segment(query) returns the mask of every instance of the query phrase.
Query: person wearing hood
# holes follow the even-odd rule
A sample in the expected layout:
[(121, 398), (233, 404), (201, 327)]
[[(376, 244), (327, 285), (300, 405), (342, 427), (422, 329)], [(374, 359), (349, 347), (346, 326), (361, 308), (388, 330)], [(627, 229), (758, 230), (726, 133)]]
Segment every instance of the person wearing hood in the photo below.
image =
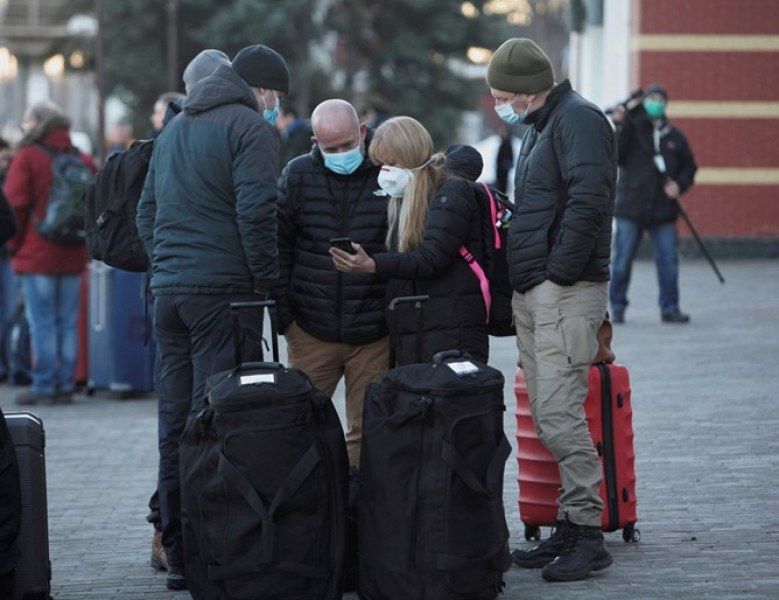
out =
[(23, 117), (24, 133), (10, 166), (4, 186), (4, 191), (15, 214), (18, 232), (8, 242), (12, 267), (20, 284), (31, 335), (33, 362), (31, 389), (18, 395), (15, 402), (22, 405), (32, 405), (40, 402), (57, 403), (71, 403), (74, 389), (74, 377), (78, 353), (77, 320), (78, 316), (81, 278), (87, 264), (87, 250), (85, 245), (63, 246), (41, 235), (37, 225), (46, 215), (53, 178), (52, 165), (55, 154), (77, 152), (82, 162), (94, 173), (98, 169), (91, 157), (74, 149), (70, 135), (70, 120), (56, 103), (46, 100), (30, 105)]
[(693, 184), (697, 165), (687, 139), (681, 131), (669, 122), (666, 116), (668, 93), (661, 85), (653, 84), (644, 91), (642, 102), (628, 111), (619, 106), (611, 115), (617, 130), (619, 154), (619, 178), (616, 211), (616, 227), (609, 294), (614, 323), (623, 323), (628, 302), (627, 295), (631, 276), (632, 264), (642, 236), (645, 230), (653, 244), (659, 290), (659, 303), (661, 322), (683, 325), (691, 318), (680, 310), (678, 277), (679, 265), (677, 250), (678, 237), (676, 222), (679, 216), (679, 199)]
[[(183, 73), (182, 78), (187, 94), (189, 94), (193, 86), (201, 80), (210, 75), (220, 66), (225, 65), (230, 66), (231, 62), (228, 56), (219, 49), (205, 49), (196, 55), (188, 64)], [(154, 527), (151, 551), (150, 566), (157, 570), (168, 570), (168, 565), (162, 541), (159, 494), (156, 488), (148, 503), (150, 511), (146, 518)], [(186, 96), (177, 93), (173, 100), (167, 101), (162, 120), (160, 131), (170, 123), (183, 109), (183, 100)], [(159, 355), (156, 355), (155, 372), (159, 371)]]
[(385, 283), (374, 275), (364, 274), (346, 277), (336, 270), (329, 255), (330, 239), (340, 237), (356, 239), (371, 252), (383, 251), (387, 228), (387, 200), (377, 194), (379, 168), (369, 160), (368, 153), (372, 132), (359, 119), (355, 108), (345, 100), (331, 99), (320, 103), (312, 113), (313, 147), (309, 153), (293, 159), (283, 171), (279, 186), (281, 192), (279, 238), (282, 290), (279, 299), (279, 325), (286, 337), (290, 365), (307, 373), (317, 388), (332, 396), (341, 378), (345, 379), (346, 401), (346, 443), (351, 466), (359, 467), (363, 399), (366, 386), (389, 365), (389, 344), (384, 312)]
[[(138, 230), (150, 257), (152, 272), (150, 287), (154, 298), (154, 328), (160, 359), (158, 379), (159, 409), (159, 493), (163, 544), (168, 565), (167, 587), (171, 589), (187, 588), (184, 566), (178, 460), (179, 440), (194, 402), (203, 398), (206, 376), (234, 367), (230, 302), (267, 299), (279, 280), (276, 204), (279, 171), (278, 142), (273, 127), (281, 100), (289, 89), (289, 71), (282, 55), (261, 43), (241, 50), (228, 65), (222, 65), (192, 86), (182, 103), (183, 111), (168, 123), (157, 138), (137, 212)], [(260, 322), (251, 322), (244, 329), (249, 340), (261, 337)], [(246, 359), (260, 359), (257, 344), (247, 344)]]

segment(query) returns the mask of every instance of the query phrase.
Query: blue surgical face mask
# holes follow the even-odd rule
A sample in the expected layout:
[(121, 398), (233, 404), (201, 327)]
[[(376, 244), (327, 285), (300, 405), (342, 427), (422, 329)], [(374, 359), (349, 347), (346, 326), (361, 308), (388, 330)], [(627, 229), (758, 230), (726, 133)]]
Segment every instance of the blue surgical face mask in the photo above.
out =
[(343, 175), (347, 175), (353, 173), (363, 163), (363, 157), (360, 143), (355, 148), (339, 153), (330, 153), (322, 152), (324, 160), (325, 167), (335, 173)]
[(522, 114), (515, 113), (513, 109), (513, 104), (519, 96), (518, 93), (511, 102), (496, 106), (495, 109), (499, 117), (505, 122), (512, 125), (520, 125), (525, 123), (531, 106), (534, 99), (534, 97), (529, 100), (526, 108)]
[(279, 100), (274, 91), (274, 99), (275, 101), (273, 110), (267, 110), (267, 103), (264, 96), (262, 97), (266, 107), (263, 111), (263, 118), (272, 126), (274, 125), (280, 113)]
[(520, 124), (524, 117), (516, 113), (513, 108), (513, 103), (519, 95), (515, 95), (514, 99), (510, 102), (503, 103), (495, 106), (495, 110), (500, 119), (509, 124), (512, 125)]

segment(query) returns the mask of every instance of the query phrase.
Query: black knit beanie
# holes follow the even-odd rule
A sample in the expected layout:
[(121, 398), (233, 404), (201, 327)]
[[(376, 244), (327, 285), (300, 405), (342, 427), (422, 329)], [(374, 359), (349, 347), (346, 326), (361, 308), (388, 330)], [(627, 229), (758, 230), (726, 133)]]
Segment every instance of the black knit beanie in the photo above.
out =
[(232, 66), (236, 73), (251, 87), (269, 89), (279, 91), (285, 94), (289, 93), (289, 73), (287, 65), (284, 59), (278, 52), (262, 44), (257, 44), (242, 49), (233, 59)]
[(532, 94), (544, 91), (554, 86), (554, 73), (552, 65), (547, 56), (540, 47), (531, 40), (526, 38), (513, 38), (504, 42), (494, 53), (488, 66), (486, 80), (489, 87), (498, 90), (520, 94)]
[(476, 181), (482, 173), (483, 167), (483, 159), (480, 153), (473, 146), (461, 144), (455, 144), (448, 147), (445, 152), (445, 166), (447, 170), (456, 175), (472, 181)]

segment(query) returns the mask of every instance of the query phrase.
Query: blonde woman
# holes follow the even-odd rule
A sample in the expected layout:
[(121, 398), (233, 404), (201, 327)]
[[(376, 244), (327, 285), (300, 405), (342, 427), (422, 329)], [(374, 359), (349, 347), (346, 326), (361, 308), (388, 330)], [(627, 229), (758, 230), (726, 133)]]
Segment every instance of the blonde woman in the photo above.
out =
[(387, 301), (399, 296), (426, 295), (430, 297), (422, 308), (421, 321), (413, 314), (411, 305), (387, 313), (397, 365), (430, 360), (437, 351), (452, 349), (466, 351), (476, 360), (487, 362), (489, 345), (486, 327), (486, 311), (479, 280), (461, 254), (461, 248), (465, 248), (483, 265), (485, 231), (490, 222), (481, 214), (470, 183), (447, 173), (444, 169), (445, 156), (441, 153), (434, 154), (432, 138), (424, 126), (412, 117), (400, 116), (385, 121), (376, 129), (369, 151), (370, 160), (381, 167), (378, 182), (381, 193), (387, 196), (389, 228), (386, 243), (389, 251), (368, 255), (356, 239), (351, 241), (355, 254), (336, 248), (330, 250), (335, 265), (340, 271), (374, 273), (388, 280)]

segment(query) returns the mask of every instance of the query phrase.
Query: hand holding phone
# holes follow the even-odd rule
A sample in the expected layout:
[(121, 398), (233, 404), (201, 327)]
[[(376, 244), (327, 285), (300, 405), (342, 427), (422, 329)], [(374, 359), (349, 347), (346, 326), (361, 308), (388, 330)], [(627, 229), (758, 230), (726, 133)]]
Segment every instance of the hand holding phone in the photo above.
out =
[(338, 238), (332, 238), (330, 241), (330, 246), (337, 248), (343, 251), (353, 255), (357, 253), (356, 249), (353, 249), (351, 239), (347, 237), (340, 237)]

